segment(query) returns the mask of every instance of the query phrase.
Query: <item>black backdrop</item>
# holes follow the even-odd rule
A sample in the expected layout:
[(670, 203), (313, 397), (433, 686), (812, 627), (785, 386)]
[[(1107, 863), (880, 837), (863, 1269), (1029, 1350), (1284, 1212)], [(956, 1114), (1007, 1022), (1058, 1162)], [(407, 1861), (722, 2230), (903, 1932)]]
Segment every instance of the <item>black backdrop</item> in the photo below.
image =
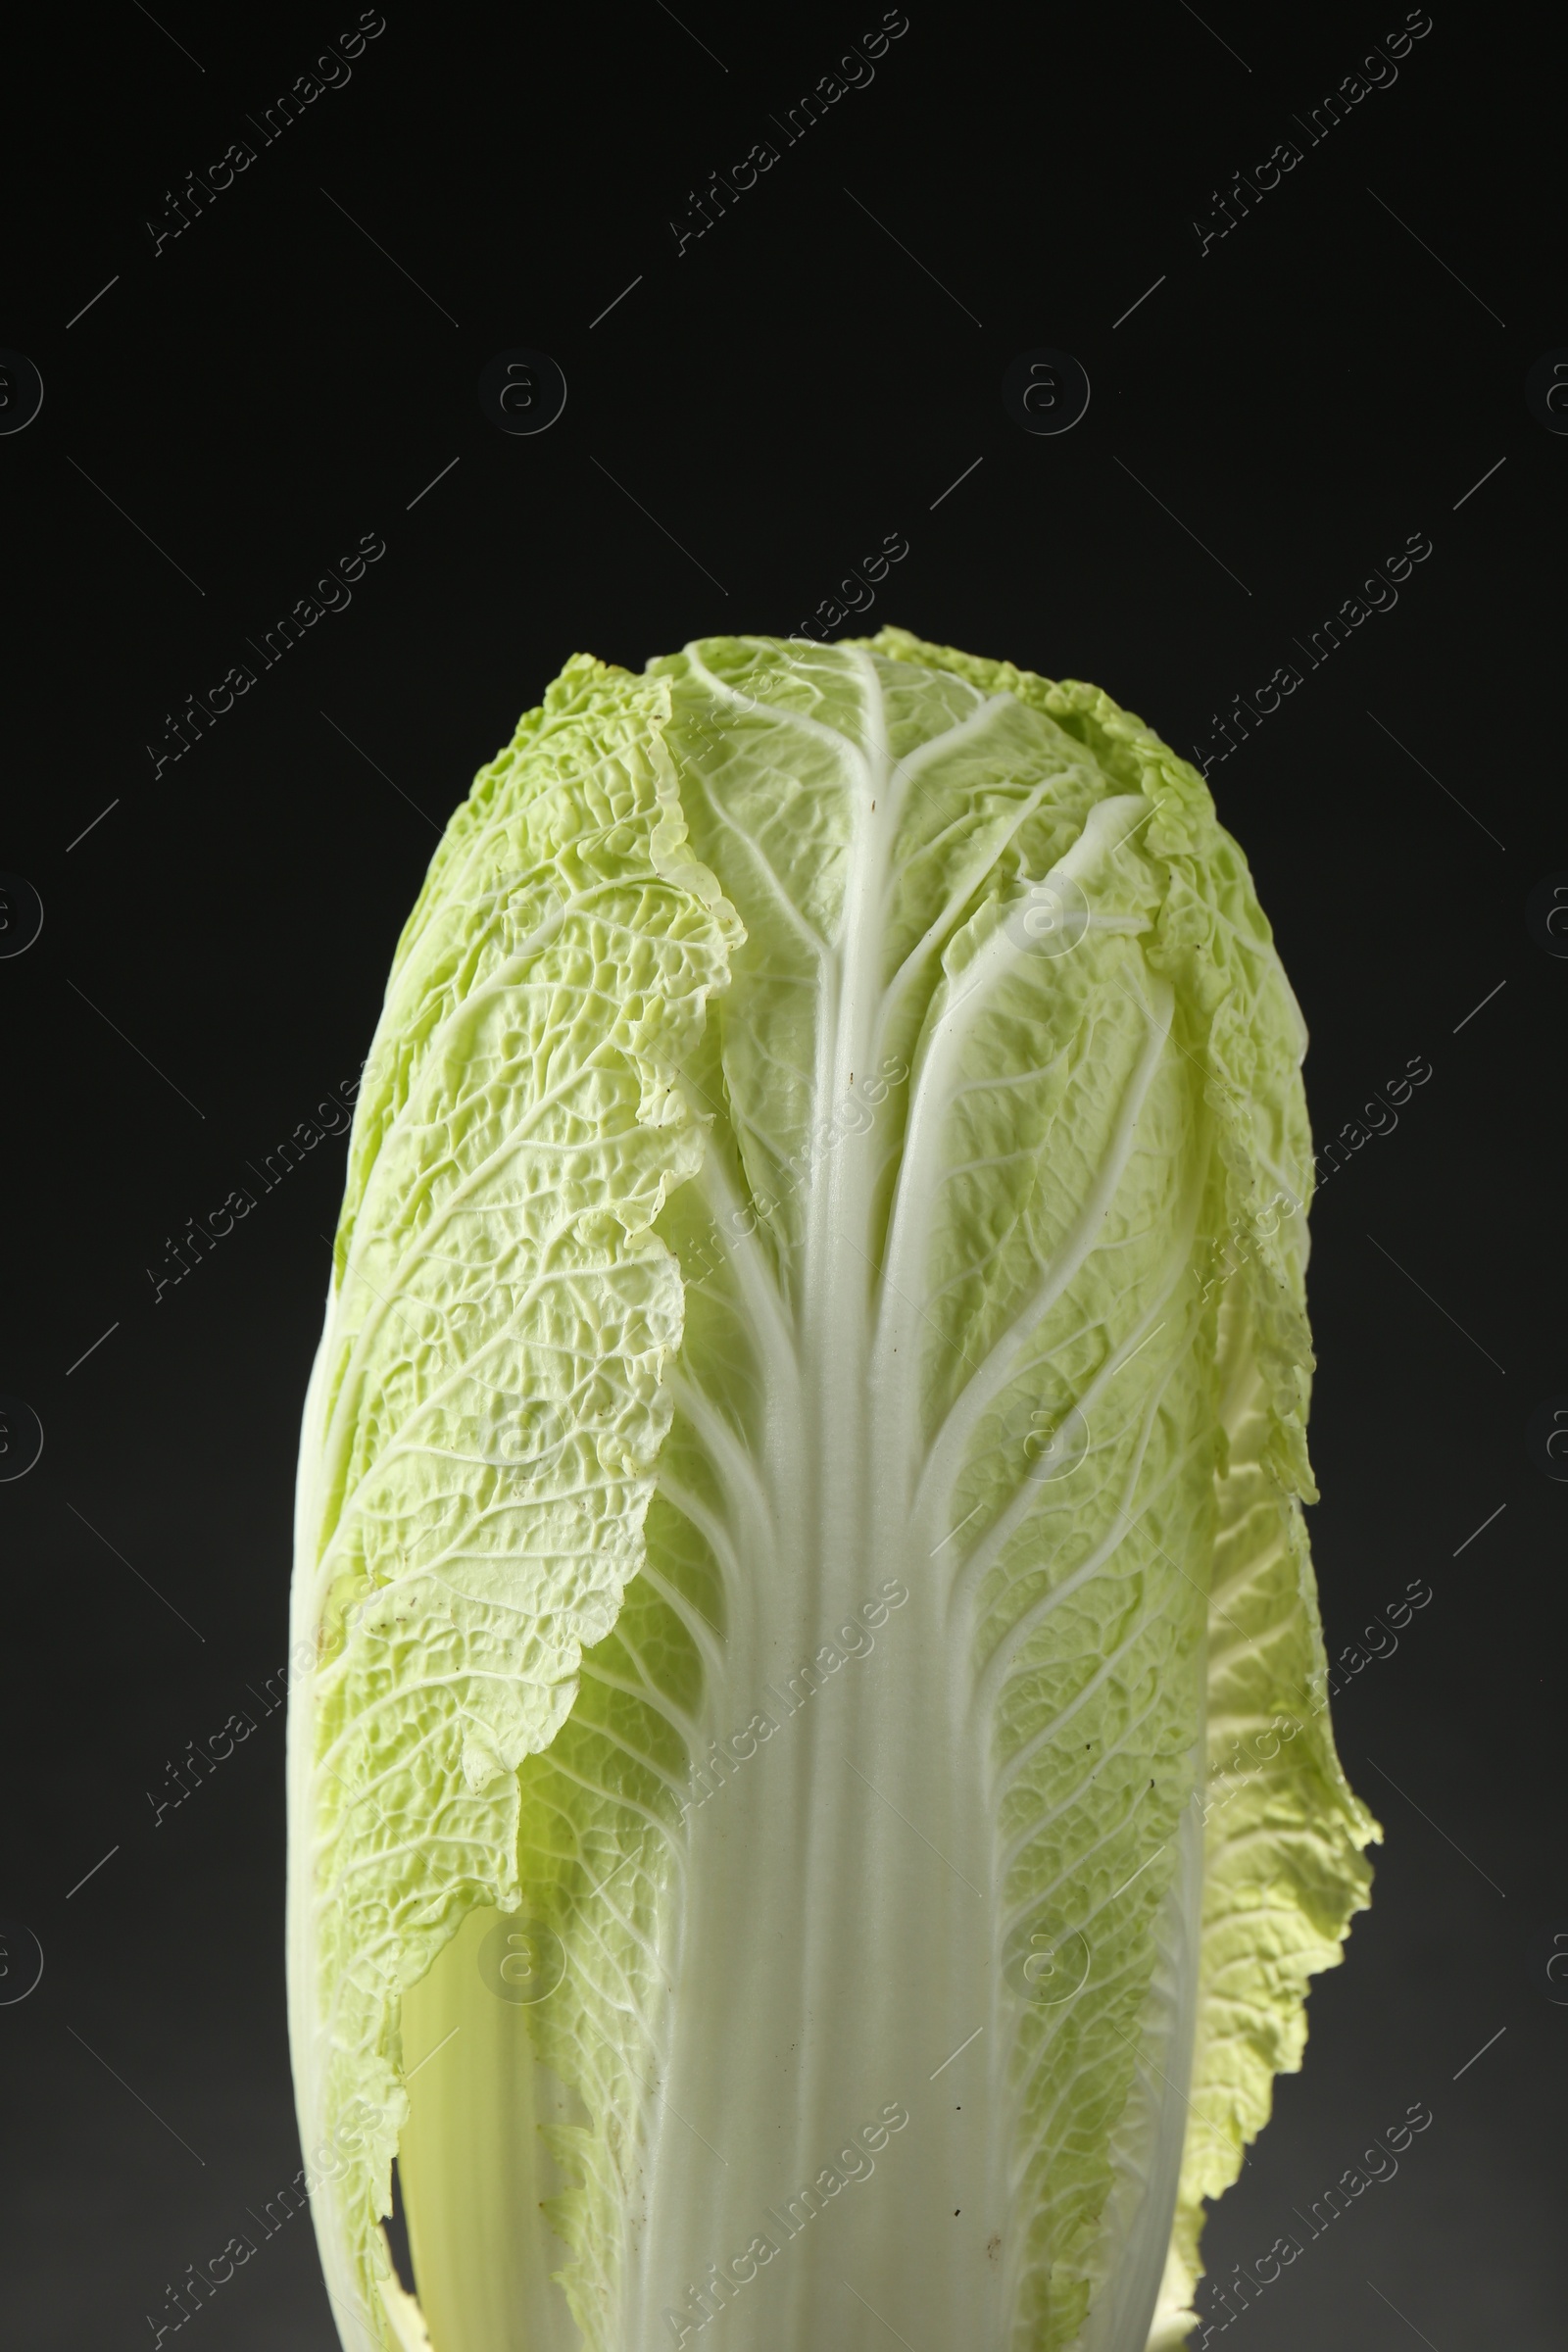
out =
[[(4, 865), (40, 896), (42, 932), (0, 969), (9, 1136), (1, 1387), (42, 1422), (37, 1466), (0, 1489), (8, 1671), (5, 2338), (31, 2351), (151, 2342), (168, 2282), (219, 2253), (297, 2172), (283, 2012), (281, 1712), (293, 1454), (344, 1160), (331, 1136), (268, 1193), (247, 1174), (359, 1069), (397, 935), (448, 811), (572, 651), (640, 664), (696, 634), (810, 622), (890, 533), (908, 542), (865, 618), (1102, 684), (1185, 751), (1213, 755), (1222, 816), (1245, 844), (1312, 1031), (1309, 1099), (1326, 1139), (1417, 1057), (1432, 1074), (1326, 1184), (1314, 1222), (1316, 1550), (1331, 1651), (1340, 1654), (1418, 1577), (1432, 1593), (1385, 1656), (1350, 1647), (1337, 1718), (1349, 1774), (1386, 1825), (1373, 1907), (1312, 1997), (1309, 2058), (1208, 2232), (1213, 2269), (1249, 2265), (1414, 2101), (1433, 2124), (1230, 2330), (1244, 2352), (1558, 2342), (1565, 1985), (1551, 1982), (1549, 1933), (1568, 1930), (1559, 1770), (1564, 1488), (1535, 1414), (1567, 1391), (1560, 1195), (1565, 939), (1533, 892), (1567, 863), (1558, 707), (1568, 445), (1526, 373), (1568, 342), (1560, 200), (1560, 67), (1537, 21), (1457, 7), (1270, 24), (1222, 3), (1053, 13), (1028, 51), (1003, 18), (921, 7), (883, 44), (877, 8), (766, 18), (642, 0), (605, 16), (397, 8), (362, 42), (353, 18), (207, 17), (173, 1), (53, 23), (12, 66), (2, 423), (37, 416), (0, 444), (7, 546)], [(210, 2352), (334, 2342), (306, 2218), (295, 2219), (192, 2322)], [(568, 398), (548, 432), (504, 434), (476, 396), (485, 364), (523, 349), (558, 362)], [(1093, 395), (1070, 433), (1026, 432), (1003, 402), (1004, 371), (1044, 349), (1076, 356)], [(267, 632), (367, 538), (385, 547), (296, 643), (269, 662)], [(1329, 651), (1312, 637), (1412, 535), (1432, 551)], [(259, 1204), (174, 1285), (172, 1242), (242, 1185)], [(171, 1809), (178, 1762), (245, 1707), (259, 1729)], [(832, 74), (855, 78), (808, 128), (798, 101)], [(24, 943), (35, 908), (13, 888), (6, 946)], [(13, 1470), (32, 1425), (12, 1409)]]

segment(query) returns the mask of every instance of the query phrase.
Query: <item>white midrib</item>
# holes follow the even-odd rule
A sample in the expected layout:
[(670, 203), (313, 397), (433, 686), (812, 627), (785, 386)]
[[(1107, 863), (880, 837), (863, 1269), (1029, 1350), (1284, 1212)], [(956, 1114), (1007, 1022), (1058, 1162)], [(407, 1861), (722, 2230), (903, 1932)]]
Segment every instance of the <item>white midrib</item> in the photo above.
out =
[[(827, 1561), (861, 1515), (865, 1454), (864, 1402), (874, 1267), (870, 1229), (870, 1158), (861, 1138), (851, 1135), (816, 1170), (807, 1195), (801, 1358), (806, 1391), (818, 1415), (816, 1458), (821, 1466), (817, 1536), (820, 1559)], [(846, 787), (851, 828), (840, 928), (835, 954), (834, 1000), (819, 1061), (823, 1091), (814, 1106), (813, 1127), (849, 1103), (857, 1068), (868, 1075), (878, 1003), (893, 823), (884, 706), (873, 664), (863, 654), (856, 658), (863, 684), (865, 750), (845, 744)]]
[[(628, 2352), (671, 2343), (664, 2309), (683, 2309), (710, 2262), (728, 2263), (805, 2184), (889, 2101), (905, 2101), (912, 2120), (878, 2158), (871, 2180), (853, 2184), (703, 2330), (722, 2352), (861, 2352), (869, 2303), (919, 2352), (990, 2340), (1000, 2273), (984, 2247), (1002, 2226), (1000, 2194), (985, 2178), (1003, 2148), (988, 2090), (992, 2047), (989, 1847), (977, 1755), (956, 1757), (946, 1637), (947, 1562), (930, 1563), (911, 1535), (906, 1435), (890, 1455), (874, 1423), (869, 1370), (878, 1248), (872, 1226), (875, 1163), (868, 1134), (851, 1133), (819, 1156), (806, 1190), (795, 1347), (798, 1383), (769, 1349), (762, 1378), (796, 1394), (769, 1401), (769, 1429), (797, 1429), (799, 1442), (765, 1448), (765, 1527), (737, 1529), (749, 1595), (731, 1615), (725, 1673), (705, 1712), (705, 1736), (725, 1738), (777, 1695), (821, 1642), (893, 1578), (909, 1594), (862, 1658), (851, 1660), (688, 1820), (690, 1847), (669, 2061), (652, 2122), (652, 2210), (624, 2301)], [(891, 860), (899, 814), (875, 665), (862, 656), (863, 750), (840, 739), (848, 828), (841, 911), (821, 1002), (812, 1131), (841, 1110), (872, 1068), (883, 991)], [(980, 2038), (932, 2085), (931, 2073), (979, 2031)]]

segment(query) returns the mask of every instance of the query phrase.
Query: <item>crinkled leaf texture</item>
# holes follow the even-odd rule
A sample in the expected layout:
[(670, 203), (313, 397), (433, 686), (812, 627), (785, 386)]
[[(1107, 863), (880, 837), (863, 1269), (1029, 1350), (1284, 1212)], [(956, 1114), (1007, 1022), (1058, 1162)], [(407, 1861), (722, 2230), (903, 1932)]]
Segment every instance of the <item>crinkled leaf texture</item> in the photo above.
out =
[[(713, 2333), (736, 2352), (856, 2352), (892, 2329), (916, 2352), (1161, 2352), (1190, 2328), (1202, 2203), (1234, 2180), (1279, 2072), (1300, 2064), (1307, 1976), (1336, 1962), (1377, 1831), (1339, 1770), (1307, 1545), (1304, 1032), (1241, 857), (1195, 771), (1104, 695), (885, 632), (862, 645), (708, 639), (634, 675), (576, 659), (453, 818), (400, 946), (358, 1105), (325, 1330), (307, 1403), (298, 1506), (290, 1758), (290, 2028), (318, 2240), (344, 2344), (473, 2352), (648, 2352)], [(414, 2290), (394, 2277), (385, 2235), (395, 2157), (409, 2220)]]

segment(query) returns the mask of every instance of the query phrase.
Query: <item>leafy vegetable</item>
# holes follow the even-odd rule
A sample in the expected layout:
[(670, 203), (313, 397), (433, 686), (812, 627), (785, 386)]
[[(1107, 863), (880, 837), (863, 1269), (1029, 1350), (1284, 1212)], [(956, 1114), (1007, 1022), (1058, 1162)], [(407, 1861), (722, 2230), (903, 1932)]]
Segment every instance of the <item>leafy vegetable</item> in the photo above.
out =
[[(1143, 2352), (1191, 2328), (1201, 2201), (1234, 2180), (1278, 2071), (1299, 2065), (1307, 1975), (1336, 1962), (1377, 1831), (1338, 1767), (1307, 1544), (1304, 1032), (1243, 861), (1195, 771), (1103, 695), (885, 632), (864, 645), (710, 639), (634, 674), (574, 659), (453, 819), (401, 942), (358, 1105), (325, 1330), (306, 1409), (299, 1495), (291, 1760), (291, 2031), (320, 2248), (344, 2342), (466, 2352), (646, 2352), (718, 2330), (731, 2352), (856, 2352), (894, 2331), (915, 2352)], [(397, 2158), (418, 2298), (396, 2280), (382, 2230)]]

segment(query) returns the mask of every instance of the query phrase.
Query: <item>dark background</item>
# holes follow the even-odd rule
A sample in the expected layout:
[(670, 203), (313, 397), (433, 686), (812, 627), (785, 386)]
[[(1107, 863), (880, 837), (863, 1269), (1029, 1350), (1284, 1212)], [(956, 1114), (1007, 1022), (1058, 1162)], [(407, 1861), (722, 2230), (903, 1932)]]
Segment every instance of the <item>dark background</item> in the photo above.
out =
[[(1568, 340), (1560, 182), (1562, 55), (1537, 19), (1436, 5), (1397, 74), (1314, 145), (1296, 122), (1405, 19), (1397, 6), (1277, 22), (1232, 7), (1030, 12), (1030, 20), (918, 5), (862, 86), (788, 149), (773, 124), (881, 12), (612, 11), (389, 11), (351, 74), (268, 146), (249, 126), (356, 18), (194, 10), (59, 15), (11, 65), (0, 339), (42, 370), (42, 412), (0, 450), (6, 526), (5, 866), (42, 894), (42, 934), (0, 973), (8, 1139), (0, 1385), (42, 1418), (42, 1459), (0, 1493), (8, 1670), (4, 1912), (41, 1941), (42, 1982), (3, 2009), (7, 2341), (36, 2352), (147, 2344), (169, 2281), (217, 2255), (299, 2168), (283, 2026), (281, 1711), (155, 1826), (167, 1770), (283, 1667), (297, 1419), (323, 1302), (344, 1147), (325, 1143), (156, 1304), (150, 1267), (362, 1061), (393, 947), (446, 815), (571, 652), (629, 664), (717, 630), (790, 632), (892, 531), (910, 545), (866, 618), (1104, 686), (1187, 753), (1414, 532), (1433, 554), (1210, 779), (1250, 859), (1313, 1034), (1308, 1089), (1321, 1140), (1419, 1055), (1433, 1075), (1326, 1186), (1314, 1221), (1316, 1557), (1332, 1652), (1419, 1576), (1434, 1597), (1336, 1707), (1348, 1771), (1385, 1825), (1373, 1907), (1310, 2000), (1310, 2054), (1207, 2236), (1212, 2270), (1251, 2262), (1414, 2101), (1433, 2125), (1233, 2328), (1241, 2352), (1545, 2350), (1560, 2341), (1565, 1985), (1551, 1985), (1538, 1931), (1568, 1927), (1559, 1749), (1565, 1489), (1526, 1426), (1568, 1383), (1562, 1241), (1564, 941), (1526, 921), (1530, 892), (1568, 863), (1559, 721), (1568, 449), (1526, 407), (1526, 369)], [(335, 2342), (303, 2215), (193, 2321), (209, 2352)], [(548, 433), (510, 438), (480, 413), (480, 368), (519, 345), (554, 356), (570, 395)], [(1004, 369), (1041, 345), (1077, 355), (1094, 396), (1069, 435), (1026, 434), (1003, 408)], [(352, 597), (269, 670), (246, 650), (367, 532), (387, 543)], [(1191, 222), (1287, 136), (1303, 161), (1203, 255)], [(766, 137), (784, 152), (756, 187), (677, 255), (692, 191)], [(246, 660), (258, 682), (182, 759), (154, 773), (167, 717)], [(156, 253), (147, 221), (238, 137), (258, 159)]]

